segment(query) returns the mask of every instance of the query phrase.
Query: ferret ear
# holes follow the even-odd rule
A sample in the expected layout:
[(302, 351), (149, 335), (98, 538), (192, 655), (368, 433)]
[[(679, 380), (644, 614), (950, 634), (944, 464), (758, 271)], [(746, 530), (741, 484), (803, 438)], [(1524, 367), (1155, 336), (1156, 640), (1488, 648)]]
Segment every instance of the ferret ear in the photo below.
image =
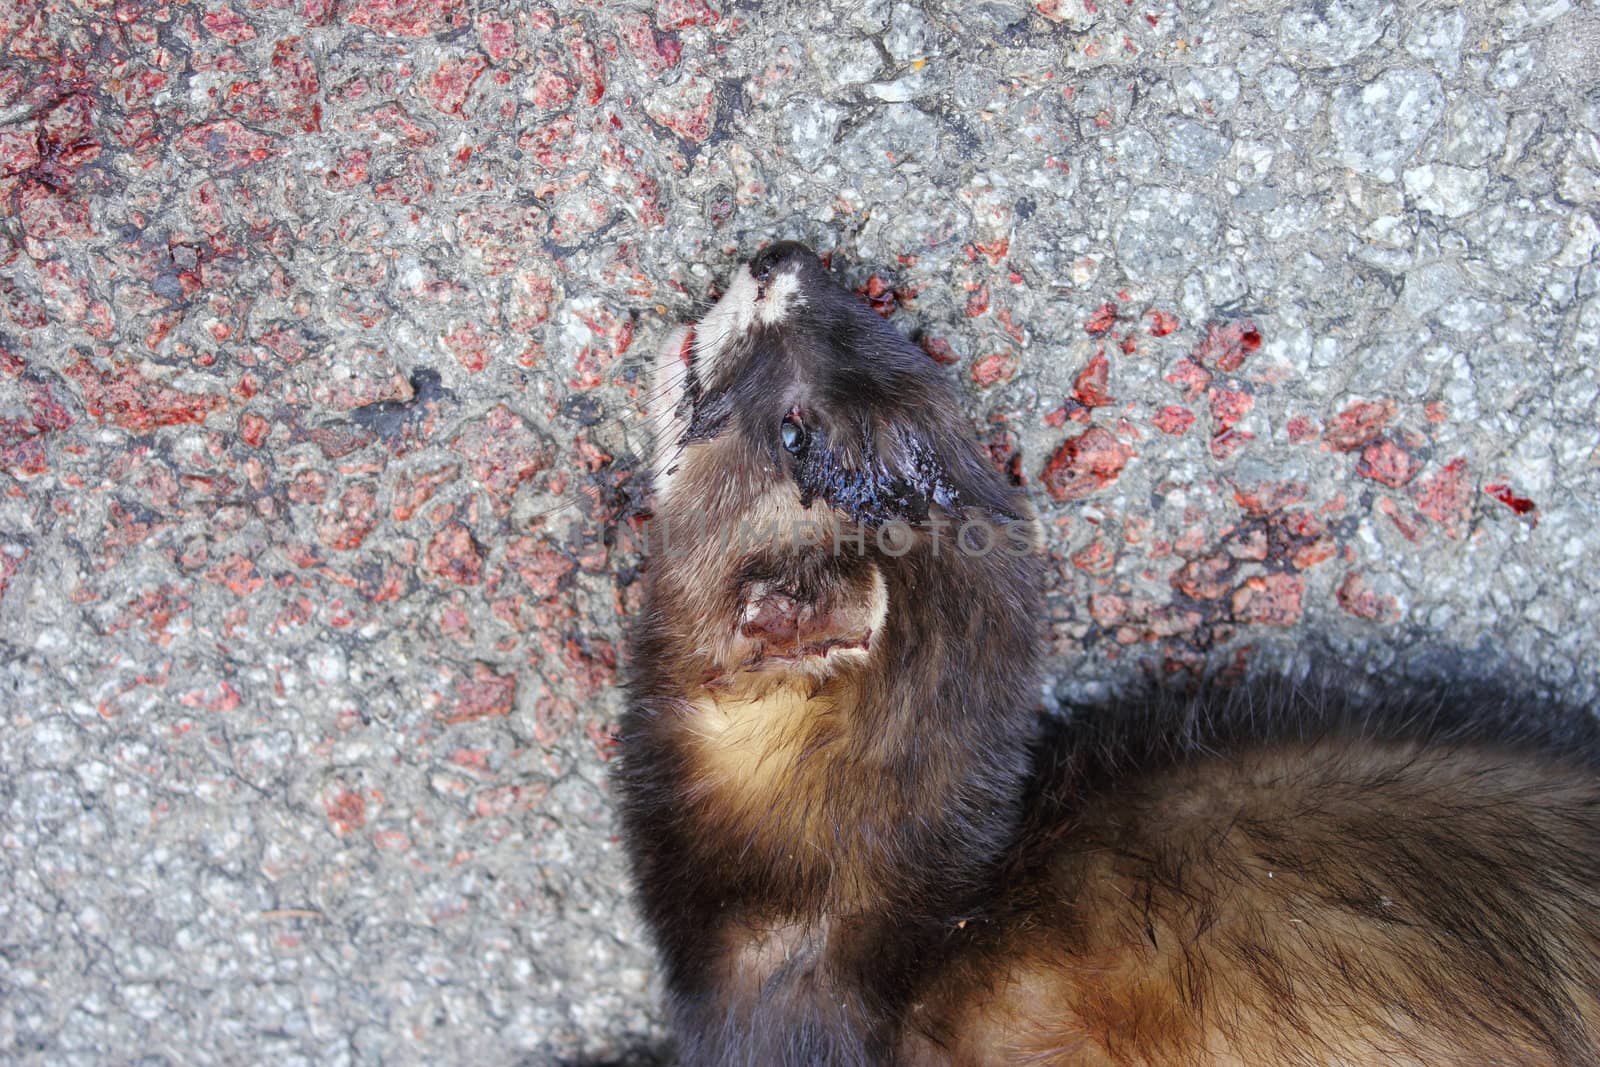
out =
[(949, 518), (958, 519), (973, 513), (997, 524), (1028, 520), (1030, 514), (1022, 496), (989, 461), (984, 453), (971, 438), (970, 431), (963, 424), (952, 427), (939, 425), (903, 432), (896, 446), (901, 477), (926, 500), (930, 508), (937, 508)]
[(945, 475), (955, 487), (960, 509), (977, 511), (990, 521), (999, 524), (1030, 521), (1032, 514), (1024, 496), (991, 462), (986, 452), (968, 437), (963, 440), (964, 447), (956, 447), (940, 454), (954, 457), (945, 468)]

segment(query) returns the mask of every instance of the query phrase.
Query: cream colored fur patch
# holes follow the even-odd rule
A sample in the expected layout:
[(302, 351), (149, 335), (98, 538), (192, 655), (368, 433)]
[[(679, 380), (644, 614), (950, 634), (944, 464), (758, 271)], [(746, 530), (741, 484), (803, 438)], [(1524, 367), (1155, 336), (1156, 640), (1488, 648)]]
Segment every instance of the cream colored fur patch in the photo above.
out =
[(695, 356), (697, 373), (702, 383), (709, 383), (718, 376), (721, 362), (748, 332), (756, 320), (756, 306), (760, 288), (746, 266), (740, 266), (724, 295), (696, 326)]
[(680, 454), (679, 443), (687, 429), (687, 422), (680, 410), (687, 378), (687, 367), (680, 358), (690, 327), (680, 326), (669, 333), (658, 347), (653, 361), (649, 397), (646, 407), (646, 424), (651, 437), (653, 481), (658, 497), (665, 497)]

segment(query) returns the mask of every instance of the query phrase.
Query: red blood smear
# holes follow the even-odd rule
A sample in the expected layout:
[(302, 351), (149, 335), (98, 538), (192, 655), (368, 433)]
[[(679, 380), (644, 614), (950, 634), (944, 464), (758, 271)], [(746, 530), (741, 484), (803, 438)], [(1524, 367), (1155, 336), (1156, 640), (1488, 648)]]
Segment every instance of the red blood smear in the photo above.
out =
[(1102, 349), (1089, 362), (1076, 378), (1071, 396), (1086, 407), (1106, 406), (1115, 402), (1115, 398), (1108, 394), (1107, 385), (1109, 362)]
[(1509, 485), (1498, 483), (1493, 483), (1484, 485), (1484, 491), (1520, 515), (1526, 514), (1536, 509), (1534, 502), (1529, 499), (1517, 496)]

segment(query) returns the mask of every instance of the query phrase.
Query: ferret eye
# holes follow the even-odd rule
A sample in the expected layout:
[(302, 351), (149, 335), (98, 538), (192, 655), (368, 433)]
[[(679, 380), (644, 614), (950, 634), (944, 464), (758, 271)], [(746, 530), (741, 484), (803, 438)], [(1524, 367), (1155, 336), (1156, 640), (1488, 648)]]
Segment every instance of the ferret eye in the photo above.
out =
[(774, 245), (762, 251), (750, 262), (750, 272), (757, 282), (765, 282), (770, 276), (774, 267), (778, 261), (782, 245)]
[(789, 453), (797, 455), (804, 449), (807, 439), (807, 434), (804, 428), (797, 420), (797, 414), (792, 413), (784, 418), (780, 433), (783, 446)]

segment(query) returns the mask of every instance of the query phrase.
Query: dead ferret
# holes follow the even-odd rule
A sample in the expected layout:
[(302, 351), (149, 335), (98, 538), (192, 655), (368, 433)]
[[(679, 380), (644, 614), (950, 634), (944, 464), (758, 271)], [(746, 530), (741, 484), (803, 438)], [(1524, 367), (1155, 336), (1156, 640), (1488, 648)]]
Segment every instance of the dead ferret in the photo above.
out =
[(1049, 724), (1037, 714), (1041, 565), (1029, 503), (983, 456), (942, 370), (832, 278), (811, 251), (785, 242), (742, 267), (715, 308), (662, 346), (653, 397), (655, 503), (645, 601), (635, 632), (616, 786), (639, 901), (662, 958), (680, 1059), (687, 1064), (1479, 1065), (1600, 1063), (1600, 784), (1592, 720), (1452, 691), (1378, 698), (1283, 684), (1184, 698), (1159, 696)]

